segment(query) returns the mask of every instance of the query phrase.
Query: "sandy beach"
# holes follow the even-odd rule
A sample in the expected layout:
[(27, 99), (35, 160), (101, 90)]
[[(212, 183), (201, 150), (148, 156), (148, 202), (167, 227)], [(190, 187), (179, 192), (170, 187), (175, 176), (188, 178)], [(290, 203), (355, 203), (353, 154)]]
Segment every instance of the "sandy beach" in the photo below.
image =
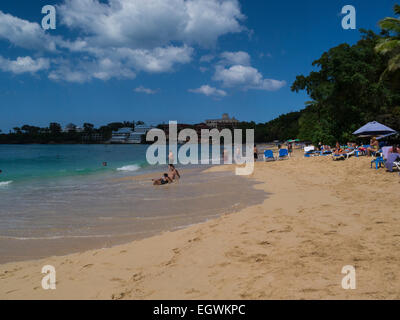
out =
[[(248, 178), (259, 182), (254, 187), (268, 193), (262, 204), (248, 207), (238, 212), (180, 230), (109, 248), (38, 260), (4, 264), (0, 266), (0, 299), (400, 299), (400, 219), (399, 214), (400, 176), (396, 173), (388, 173), (383, 170), (370, 169), (371, 158), (363, 157), (333, 162), (331, 157), (303, 158), (299, 151), (291, 160), (267, 163), (257, 162), (253, 176)], [(42, 277), (41, 270), (44, 265), (52, 265), (56, 268), (57, 290), (43, 290), (41, 286)], [(341, 271), (344, 265), (352, 265), (356, 268), (357, 290), (344, 290), (341, 285), (342, 277)], [(229, 166), (212, 168), (208, 170), (233, 170)]]

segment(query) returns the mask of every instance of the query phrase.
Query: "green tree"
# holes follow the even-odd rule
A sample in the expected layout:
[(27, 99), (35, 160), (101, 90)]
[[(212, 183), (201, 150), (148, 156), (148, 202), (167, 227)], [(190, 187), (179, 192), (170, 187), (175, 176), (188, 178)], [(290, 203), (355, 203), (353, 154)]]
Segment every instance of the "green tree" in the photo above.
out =
[(319, 69), (311, 72), (308, 76), (298, 75), (291, 88), (295, 93), (304, 89), (313, 101), (307, 105), (299, 121), (299, 134), (302, 139), (310, 140), (314, 143), (322, 142), (331, 144), (336, 140), (343, 142), (354, 139), (352, 132), (368, 121), (376, 120), (380, 114), (393, 114), (394, 106), (399, 105), (400, 99), (399, 94), (380, 80), (381, 75), (387, 66), (387, 57), (380, 55), (375, 51), (375, 47), (382, 38), (371, 31), (362, 30), (362, 39), (354, 45), (342, 44), (327, 51), (317, 60), (313, 62), (313, 66)]
[(57, 123), (50, 123), (49, 128), (51, 135), (58, 135), (61, 131), (61, 125)]
[[(382, 78), (386, 77), (390, 73), (400, 70), (400, 18), (388, 17), (379, 22), (380, 27), (387, 36), (380, 40), (376, 46), (376, 51), (383, 55), (387, 55), (389, 58), (387, 67), (382, 75)], [(400, 15), (400, 5), (396, 4), (394, 8), (395, 15)]]
[(84, 132), (87, 133), (92, 133), (94, 128), (94, 125), (90, 123), (85, 123), (83, 124)]

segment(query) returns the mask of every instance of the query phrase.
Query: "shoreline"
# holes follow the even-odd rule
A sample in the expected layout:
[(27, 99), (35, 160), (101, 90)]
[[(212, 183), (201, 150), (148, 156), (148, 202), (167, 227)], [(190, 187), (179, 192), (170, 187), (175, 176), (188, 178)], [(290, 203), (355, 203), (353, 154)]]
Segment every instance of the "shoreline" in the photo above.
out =
[[(183, 180), (167, 186), (152, 186), (151, 179), (161, 176), (163, 171), (147, 172), (125, 177), (110, 177), (107, 181), (124, 189), (128, 192), (138, 192), (135, 186), (142, 186), (145, 198), (139, 202), (135, 201), (136, 208), (130, 208), (129, 214), (124, 212), (118, 207), (109, 212), (97, 216), (86, 222), (90, 226), (90, 230), (81, 233), (80, 229), (60, 230), (55, 235), (49, 234), (50, 231), (43, 230), (44, 234), (30, 234), (30, 230), (26, 230), (29, 234), (7, 235), (7, 232), (0, 237), (0, 264), (38, 260), (54, 256), (62, 256), (90, 250), (96, 250), (106, 249), (155, 236), (168, 231), (173, 231), (210, 220), (225, 214), (236, 212), (248, 205), (243, 197), (235, 198), (231, 187), (223, 191), (218, 191), (226, 182), (238, 186), (246, 182), (244, 190), (250, 197), (249, 202), (258, 202), (253, 190), (253, 182), (247, 182), (239, 177), (222, 176), (206, 172), (211, 166), (201, 167), (197, 167), (180, 169)], [(184, 210), (183, 204), (191, 204), (192, 210), (188, 212)], [(205, 181), (212, 180), (212, 187), (207, 189)], [(168, 206), (172, 209), (161, 209), (164, 205)], [(203, 198), (208, 202), (201, 204)]]
[[(261, 204), (190, 227), (103, 250), (93, 250), (65, 256), (0, 265), (0, 299), (6, 299), (251, 299), (398, 299), (400, 251), (396, 242), (400, 225), (397, 206), (395, 201), (399, 184), (398, 175), (369, 169), (370, 158), (352, 158), (342, 162), (333, 162), (330, 157), (306, 159), (298, 157), (285, 161), (270, 163), (256, 163), (255, 173), (251, 177), (260, 183), (254, 186), (270, 194)], [(41, 267), (46, 264), (54, 265), (57, 271), (57, 290), (45, 291), (40, 286), (42, 276)], [(342, 276), (341, 271), (344, 265), (353, 265), (357, 271), (357, 290), (344, 290), (341, 286)], [(230, 170), (227, 166), (209, 170)]]

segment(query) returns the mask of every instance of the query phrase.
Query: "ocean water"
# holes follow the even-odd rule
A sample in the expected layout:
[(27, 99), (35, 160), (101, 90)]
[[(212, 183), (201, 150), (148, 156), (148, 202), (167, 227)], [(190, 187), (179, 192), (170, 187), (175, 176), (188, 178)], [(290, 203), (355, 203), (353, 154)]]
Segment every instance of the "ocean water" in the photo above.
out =
[[(50, 179), (75, 176), (81, 176), (97, 174), (104, 174), (119, 171), (135, 171), (146, 166), (146, 161), (145, 156), (146, 146), (142, 145), (0, 145), (0, 170), (4, 171), (0, 175), (0, 184), (5, 185), (13, 183), (26, 182), (48, 178)], [(108, 166), (104, 167), (102, 162), (107, 162)]]
[[(178, 182), (172, 185), (156, 187), (152, 185), (152, 178), (158, 178), (167, 170), (166, 166), (149, 166), (145, 158), (147, 146), (143, 145), (0, 145), (0, 236), (0, 262), (5, 262), (57, 255), (99, 247), (106, 247), (151, 235), (168, 230), (172, 230), (238, 210), (248, 205), (262, 201), (264, 197), (260, 191), (253, 190), (253, 183), (230, 172), (208, 173), (202, 171), (210, 166), (178, 166), (183, 178)], [(103, 167), (103, 162), (107, 162), (107, 166)]]

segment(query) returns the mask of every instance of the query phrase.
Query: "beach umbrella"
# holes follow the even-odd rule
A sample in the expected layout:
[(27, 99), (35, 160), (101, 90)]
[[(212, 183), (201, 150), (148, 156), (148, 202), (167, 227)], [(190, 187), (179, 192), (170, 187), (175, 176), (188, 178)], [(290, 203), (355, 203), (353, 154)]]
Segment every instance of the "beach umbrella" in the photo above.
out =
[(376, 139), (378, 140), (384, 140), (399, 139), (400, 137), (400, 133), (395, 133), (397, 132), (393, 133), (392, 133), (381, 136)]
[(396, 131), (378, 122), (374, 121), (368, 123), (353, 133), (355, 135), (363, 137), (384, 135), (392, 133), (396, 133)]
[(381, 136), (376, 139), (379, 140), (380, 140), (388, 138), (392, 136), (396, 135), (396, 133), (388, 133), (390, 134), (386, 134)]

